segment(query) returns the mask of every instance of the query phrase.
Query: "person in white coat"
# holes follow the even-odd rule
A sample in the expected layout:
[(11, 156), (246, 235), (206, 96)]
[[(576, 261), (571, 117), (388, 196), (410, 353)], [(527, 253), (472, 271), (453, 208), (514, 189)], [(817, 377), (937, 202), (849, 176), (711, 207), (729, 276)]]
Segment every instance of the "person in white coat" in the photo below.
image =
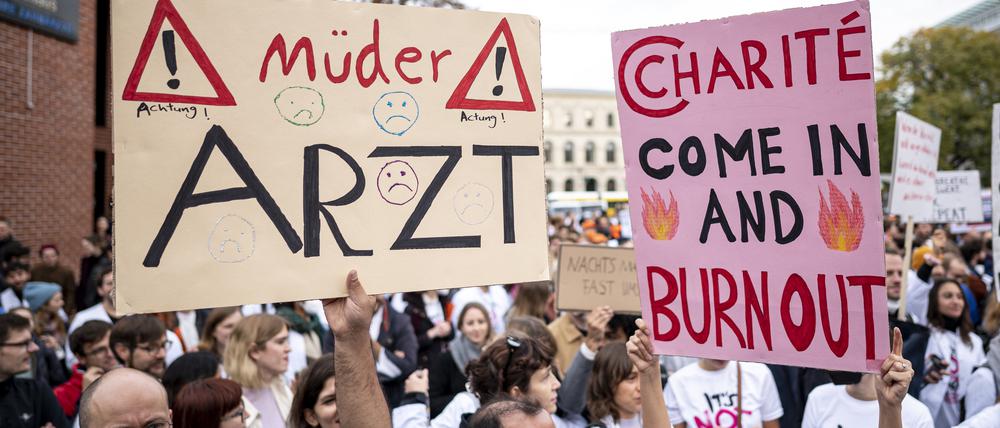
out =
[(968, 306), (963, 293), (957, 281), (945, 278), (935, 282), (929, 293), (927, 318), (931, 333), (925, 355), (924, 386), (920, 393), (920, 399), (930, 410), (936, 427), (952, 427), (962, 422), (961, 413), (961, 404), (968, 390), (968, 385), (973, 369), (985, 362), (986, 358), (982, 348), (982, 340), (972, 332), (973, 328), (968, 313)]

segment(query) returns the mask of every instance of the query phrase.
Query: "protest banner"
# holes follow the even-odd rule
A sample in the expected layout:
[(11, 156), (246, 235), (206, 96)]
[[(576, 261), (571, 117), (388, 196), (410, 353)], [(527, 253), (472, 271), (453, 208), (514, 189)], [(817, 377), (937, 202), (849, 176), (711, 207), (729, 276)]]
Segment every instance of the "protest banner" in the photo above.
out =
[(615, 33), (611, 39), (631, 213), (636, 219), (635, 250), (643, 317), (649, 325), (656, 353), (874, 372), (888, 352), (884, 259), (869, 6), (866, 0)]
[[(911, 266), (914, 223), (922, 218), (929, 218), (933, 216), (936, 191), (936, 178), (941, 130), (932, 125), (902, 111), (897, 111), (894, 138), (893, 162), (889, 193), (889, 214), (898, 214), (905, 223), (903, 266)], [(908, 284), (909, 275), (903, 275), (900, 294), (900, 306), (897, 313), (899, 321), (904, 321), (906, 316)]]
[[(992, 126), (991, 131), (992, 135), (991, 162), (991, 190), (990, 188), (992, 207), (991, 211), (992, 229), (992, 235), (995, 237), (1000, 236), (1000, 212), (997, 211), (1000, 206), (1000, 104), (993, 104)], [(994, 238), (992, 251), (993, 255), (994, 266), (1000, 266), (1000, 247), (1000, 240)], [(1000, 299), (1000, 292), (997, 292), (997, 298)]]
[(936, 189), (932, 215), (925, 218), (915, 218), (915, 222), (950, 223), (982, 222), (984, 218), (983, 209), (983, 201), (980, 195), (980, 178), (978, 170), (968, 170), (964, 171), (936, 171), (935, 184)]
[(900, 215), (904, 220), (912, 216), (915, 219), (928, 219), (933, 217), (934, 201), (936, 190), (935, 178), (937, 170), (941, 133), (940, 129), (900, 110), (896, 116), (896, 124), (894, 142), (892, 178), (890, 184), (889, 213)]
[(344, 296), (346, 272), (355, 268), (369, 293), (379, 293), (548, 280), (543, 174), (539, 22), (529, 16), (314, 0), (279, 2), (260, 0), (116, 0), (113, 4), (114, 130), (117, 305), (123, 312), (144, 312)]
[(561, 244), (558, 258), (557, 289), (557, 307), (561, 310), (581, 310), (588, 311), (599, 306), (609, 306), (617, 313), (641, 314), (634, 253), (632, 248), (585, 245)]

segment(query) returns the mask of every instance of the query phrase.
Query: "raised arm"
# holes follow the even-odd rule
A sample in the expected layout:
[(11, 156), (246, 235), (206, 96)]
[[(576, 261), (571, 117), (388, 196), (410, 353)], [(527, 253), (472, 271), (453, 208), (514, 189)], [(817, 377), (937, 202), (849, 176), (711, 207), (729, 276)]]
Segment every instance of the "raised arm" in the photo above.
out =
[(902, 428), (902, 403), (905, 397), (914, 373), (911, 363), (901, 356), (903, 341), (899, 328), (894, 328), (892, 351), (883, 363), (879, 374), (876, 378), (876, 390), (879, 407), (879, 428)]
[(367, 295), (358, 278), (357, 272), (352, 270), (347, 277), (348, 297), (323, 300), (325, 315), (336, 341), (334, 356), (335, 368), (337, 375), (337, 401), (341, 425), (346, 428), (374, 427), (383, 428), (391, 426), (389, 410), (376, 375), (375, 364), (372, 354), (369, 328), (376, 306), (375, 298)]
[(636, 320), (637, 329), (635, 333), (625, 345), (629, 356), (639, 373), (642, 402), (642, 424), (644, 428), (671, 428), (667, 407), (662, 394), (663, 388), (660, 376), (660, 367), (659, 358), (653, 354), (653, 348), (644, 322), (641, 318)]

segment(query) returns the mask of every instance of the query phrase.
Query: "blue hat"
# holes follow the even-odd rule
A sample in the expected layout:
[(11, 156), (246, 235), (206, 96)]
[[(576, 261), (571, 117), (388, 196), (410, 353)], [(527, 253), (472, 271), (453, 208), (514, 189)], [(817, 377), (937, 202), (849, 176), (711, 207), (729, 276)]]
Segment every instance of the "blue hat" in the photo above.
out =
[(36, 312), (57, 293), (61, 291), (61, 287), (56, 284), (48, 282), (29, 282), (25, 285), (24, 294), (24, 298), (28, 301), (29, 307), (32, 312)]

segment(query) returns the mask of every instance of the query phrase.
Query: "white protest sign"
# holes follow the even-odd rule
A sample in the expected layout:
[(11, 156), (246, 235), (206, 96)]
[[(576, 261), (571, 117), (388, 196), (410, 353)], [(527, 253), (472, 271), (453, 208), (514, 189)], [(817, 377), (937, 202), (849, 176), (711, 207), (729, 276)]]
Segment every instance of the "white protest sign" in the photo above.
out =
[(980, 194), (980, 175), (978, 170), (970, 170), (966, 171), (936, 171), (936, 194), (933, 209), (932, 216), (924, 218), (916, 218), (916, 222), (949, 223), (982, 222), (984, 218), (983, 204)]
[(334, 297), (346, 294), (344, 277), (355, 268), (369, 293), (381, 293), (548, 280), (543, 171), (539, 21), (529, 16), (319, 0), (114, 0), (112, 9), (117, 305), (123, 312), (148, 312)]
[(941, 133), (940, 129), (900, 110), (896, 117), (896, 128), (894, 138), (892, 181), (890, 185), (889, 212), (905, 217), (922, 218), (931, 218), (933, 213), (933, 204), (936, 191), (935, 179), (937, 167)]

